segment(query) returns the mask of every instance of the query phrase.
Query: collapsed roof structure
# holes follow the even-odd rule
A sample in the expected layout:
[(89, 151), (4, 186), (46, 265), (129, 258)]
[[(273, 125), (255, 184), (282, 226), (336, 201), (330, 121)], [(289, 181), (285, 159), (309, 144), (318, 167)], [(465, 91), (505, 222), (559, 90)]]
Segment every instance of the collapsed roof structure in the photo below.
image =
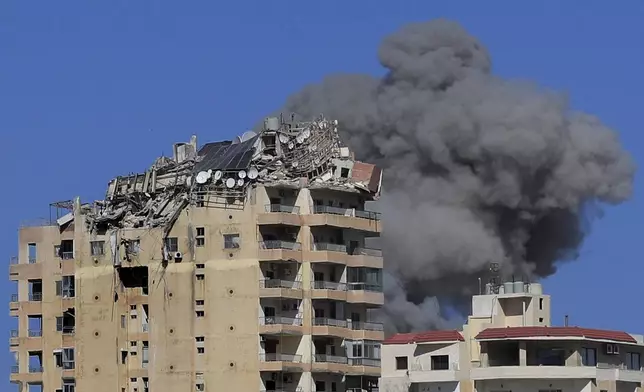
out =
[(198, 150), (196, 135), (187, 143), (178, 143), (173, 146), (173, 158), (159, 157), (146, 172), (117, 177), (109, 182), (105, 200), (95, 202), (92, 208), (85, 213), (89, 230), (132, 227), (159, 227), (163, 225), (166, 236), (182, 210), (189, 205), (232, 208), (238, 200), (244, 201), (250, 188), (259, 184), (282, 187), (299, 188), (323, 188), (362, 193), (370, 200), (377, 199), (381, 191), (382, 171), (374, 165), (356, 161), (348, 147), (342, 142), (337, 129), (338, 123), (321, 116), (311, 121), (297, 122), (294, 114), (285, 120), (283, 116), (266, 118), (262, 132), (257, 133), (249, 131), (231, 141), (207, 143)]

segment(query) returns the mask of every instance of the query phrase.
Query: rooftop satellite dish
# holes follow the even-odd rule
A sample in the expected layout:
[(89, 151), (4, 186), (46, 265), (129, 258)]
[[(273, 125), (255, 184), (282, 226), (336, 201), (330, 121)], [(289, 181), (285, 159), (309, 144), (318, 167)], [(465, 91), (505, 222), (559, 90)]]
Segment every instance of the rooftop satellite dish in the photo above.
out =
[(338, 124), (338, 120), (336, 119), (337, 120), (333, 120), (333, 123), (336, 127)]
[(244, 180), (240, 178), (237, 181), (237, 185), (238, 187), (242, 187), (244, 184)]
[(247, 174), (249, 179), (256, 179), (258, 176), (258, 172), (257, 168), (253, 167), (251, 167), (248, 172)]
[(235, 179), (231, 178), (228, 178), (225, 183), (227, 188), (232, 188), (234, 187), (236, 183)]
[(242, 170), (238, 172), (238, 176), (241, 180), (242, 179), (246, 178), (247, 174), (246, 171)]
[(311, 144), (309, 148), (311, 152), (316, 151), (317, 149), (317, 145), (315, 144)]
[(297, 166), (298, 168), (299, 163), (298, 161), (294, 161), (291, 163), (292, 167), (296, 168)]
[(249, 140), (253, 138), (257, 135), (255, 132), (251, 131), (247, 131), (240, 136), (240, 140), (243, 141), (241, 142)]
[(283, 144), (284, 144), (288, 143), (289, 139), (289, 137), (285, 134), (281, 133), (280, 135), (279, 133), (279, 141)]
[(304, 140), (304, 136), (303, 138), (302, 134), (298, 134), (296, 137), (296, 143), (298, 144), (302, 144)]
[(217, 181), (222, 178), (222, 172), (218, 170), (214, 172), (214, 180)]
[(310, 137), (311, 133), (310, 128), (305, 128), (302, 133), (302, 137), (305, 139), (308, 139)]
[(202, 171), (198, 173), (196, 177), (196, 182), (199, 184), (204, 184), (208, 181), (209, 177), (208, 173), (206, 171)]
[(209, 176), (212, 176), (213, 172), (212, 169), (209, 169), (207, 172)]
[(291, 149), (293, 149), (295, 145), (293, 142), (289, 142), (288, 144), (288, 148)]

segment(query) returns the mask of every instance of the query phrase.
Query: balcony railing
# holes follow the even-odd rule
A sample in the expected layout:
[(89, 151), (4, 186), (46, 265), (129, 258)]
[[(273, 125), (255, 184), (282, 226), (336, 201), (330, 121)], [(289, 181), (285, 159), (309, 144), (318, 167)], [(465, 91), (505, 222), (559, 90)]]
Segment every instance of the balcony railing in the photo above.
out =
[(269, 289), (274, 288), (280, 288), (291, 289), (302, 290), (302, 281), (293, 281), (277, 279), (261, 279), (260, 282), (260, 288), (265, 288)]
[(34, 292), (29, 294), (29, 301), (39, 302), (42, 301), (42, 293), (38, 292)]
[(18, 374), (19, 372), (19, 366), (11, 366), (11, 373), (14, 374)]
[(317, 251), (329, 251), (336, 252), (347, 253), (347, 246), (343, 244), (334, 244), (330, 243), (316, 242), (314, 245), (314, 249)]
[(287, 241), (281, 240), (269, 240), (267, 241), (260, 241), (259, 243), (260, 249), (272, 250), (276, 250), (280, 249), (285, 250), (292, 250), (297, 251), (301, 250), (301, 244), (298, 242)]
[(43, 371), (43, 367), (41, 366), (29, 366), (29, 373), (42, 373)]
[(28, 336), (31, 338), (40, 337), (42, 337), (42, 330), (31, 330), (31, 328), (28, 332)]
[(11, 294), (11, 302), (18, 302), (18, 294)]
[(71, 252), (61, 252), (60, 255), (63, 260), (70, 260), (74, 258), (74, 253), (73, 251)]
[(329, 214), (360, 218), (379, 221), (381, 216), (381, 214), (377, 212), (369, 211), (358, 210), (350, 208), (344, 208), (328, 206), (317, 205), (314, 209), (314, 214)]
[(34, 257), (30, 257), (28, 260), (29, 264), (35, 264), (37, 263), (37, 259)]
[(292, 354), (270, 353), (266, 353), (264, 354), (260, 354), (260, 361), (265, 362), (290, 362), (297, 363), (301, 362), (301, 355)]
[(315, 354), (315, 362), (334, 363), (343, 364), (347, 364), (348, 362), (348, 358), (344, 356), (331, 355), (325, 354)]
[(349, 358), (349, 362), (348, 360), (349, 365), (356, 366), (380, 367), (381, 365), (381, 360), (379, 359), (363, 358)]
[(381, 292), (383, 291), (383, 287), (382, 285), (357, 282), (350, 282), (352, 283), (347, 283), (348, 289), (349, 290), (367, 291), (376, 292)]
[(313, 281), (312, 284), (312, 289), (327, 290), (345, 291), (347, 290), (347, 286), (345, 283), (337, 282), (317, 281)]
[(354, 248), (350, 253), (349, 251), (350, 254), (355, 256), (359, 255), (366, 256), (378, 257), (382, 257), (382, 251), (378, 249), (377, 249), (358, 247), (359, 248)]
[(17, 330), (11, 330), (11, 338), (15, 338), (19, 337), (19, 331)]
[(73, 326), (64, 326), (62, 329), (62, 333), (66, 335), (73, 335), (75, 332), (75, 327)]
[(299, 214), (299, 208), (298, 206), (294, 206), (278, 204), (268, 204), (264, 207), (266, 207), (266, 212), (279, 212), (286, 213)]
[(314, 318), (313, 323), (314, 326), (327, 326), (345, 328), (347, 327), (347, 321), (345, 320), (326, 318)]
[(303, 326), (303, 320), (300, 318), (287, 317), (279, 316), (268, 316), (264, 317), (260, 317), (260, 325), (282, 325), (299, 326)]
[(355, 321), (351, 322), (351, 329), (354, 330), (379, 331), (384, 331), (384, 327), (382, 323), (368, 322), (364, 322)]

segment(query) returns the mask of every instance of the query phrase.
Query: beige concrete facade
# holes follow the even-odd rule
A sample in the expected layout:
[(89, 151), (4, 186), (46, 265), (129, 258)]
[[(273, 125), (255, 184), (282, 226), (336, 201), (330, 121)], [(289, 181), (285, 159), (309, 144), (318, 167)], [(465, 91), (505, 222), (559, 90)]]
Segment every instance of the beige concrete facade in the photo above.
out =
[(606, 331), (575, 327), (552, 327), (550, 319), (550, 297), (542, 294), (540, 284), (526, 285), (517, 282), (512, 291), (473, 296), (472, 313), (462, 331), (432, 331), (424, 333), (397, 335), (386, 340), (383, 346), (380, 391), (385, 392), (467, 392), (471, 391), (482, 392), (635, 392), (643, 390), (644, 376), (641, 359), (644, 354), (644, 337), (615, 331)]
[[(383, 305), (381, 252), (365, 248), (365, 237), (378, 236), (382, 227), (378, 214), (363, 211), (364, 205), (356, 193), (300, 188), (291, 199), (279, 197), (279, 189), (260, 185), (251, 188), (246, 197), (219, 208), (190, 205), (183, 209), (166, 236), (161, 228), (121, 228), (112, 232), (89, 232), (81, 203), (75, 202), (72, 221), (61, 226), (55, 224), (21, 228), (19, 236), (19, 255), (10, 268), (10, 279), (18, 282), (18, 291), (10, 303), (10, 315), (19, 319), (19, 329), (11, 334), (11, 351), (16, 354), (16, 366), (12, 369), (11, 380), (21, 385), (20, 392), (26, 392), (29, 384), (42, 384), (44, 391), (140, 392), (189, 391), (324, 391), (369, 390), (363, 385), (374, 385), (380, 373), (380, 342), (384, 337), (382, 326), (369, 320), (370, 311)], [(320, 205), (337, 205), (336, 200), (349, 202), (362, 213), (350, 215)], [(113, 234), (119, 245), (116, 257), (111, 253)], [(128, 244), (127, 255), (122, 244)]]

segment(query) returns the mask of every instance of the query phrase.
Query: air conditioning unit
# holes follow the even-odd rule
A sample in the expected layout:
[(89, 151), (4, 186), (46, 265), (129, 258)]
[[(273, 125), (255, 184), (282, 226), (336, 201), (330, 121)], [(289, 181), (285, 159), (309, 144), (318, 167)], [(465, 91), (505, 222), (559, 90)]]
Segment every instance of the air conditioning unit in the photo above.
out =
[(606, 343), (605, 346), (605, 353), (608, 355), (619, 355), (619, 345), (612, 343)]

